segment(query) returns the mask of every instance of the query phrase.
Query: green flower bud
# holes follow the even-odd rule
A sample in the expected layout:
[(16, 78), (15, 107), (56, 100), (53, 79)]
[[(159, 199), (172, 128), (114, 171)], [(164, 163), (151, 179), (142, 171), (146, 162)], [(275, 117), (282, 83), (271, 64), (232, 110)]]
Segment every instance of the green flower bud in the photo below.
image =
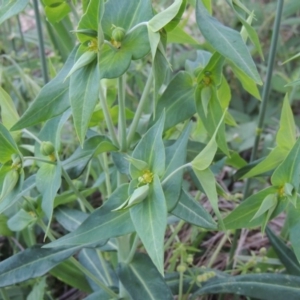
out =
[(185, 269), (187, 269), (185, 265), (183, 264), (179, 264), (181, 265), (178, 265), (176, 270), (178, 271), (176, 272), (183, 273), (187, 270)]
[(53, 154), (55, 150), (54, 146), (53, 145), (50, 141), (46, 141), (46, 142), (43, 141), (40, 146), (40, 151), (42, 155), (47, 156), (53, 155)]
[(119, 27), (115, 27), (112, 32), (112, 39), (117, 42), (122, 42), (123, 38), (124, 40), (125, 34), (125, 30), (123, 28)]

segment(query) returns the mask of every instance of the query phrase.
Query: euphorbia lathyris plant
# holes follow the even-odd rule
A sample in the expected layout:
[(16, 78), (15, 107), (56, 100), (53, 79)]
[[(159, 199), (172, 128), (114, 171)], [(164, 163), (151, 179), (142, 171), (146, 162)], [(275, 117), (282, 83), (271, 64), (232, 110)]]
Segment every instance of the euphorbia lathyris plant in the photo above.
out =
[[(173, 76), (167, 54), (169, 35), (176, 36), (179, 44), (192, 38), (181, 28), (180, 22), (188, 1), (176, 0), (167, 8), (159, 12), (155, 11), (150, 0), (84, 0), (83, 13), (75, 30), (78, 43), (55, 78), (45, 85), (20, 119), (8, 94), (1, 89), (1, 95), (7, 99), (7, 110), (2, 108), (2, 123), (0, 127), (0, 188), (0, 212), (4, 217), (8, 233), (21, 232), (25, 235), (42, 228), (46, 245), (28, 243), (27, 249), (3, 261), (0, 265), (0, 288), (45, 275), (49, 270), (52, 275), (90, 294), (86, 299), (170, 299), (177, 294), (180, 300), (208, 293), (241, 293), (247, 296), (268, 295), (262, 299), (270, 299), (273, 283), (284, 289), (287, 282), (299, 283), (298, 277), (264, 274), (232, 277), (217, 271), (186, 267), (193, 262), (187, 254), (197, 250), (180, 246), (174, 251), (179, 260), (176, 272), (169, 272), (164, 263), (164, 255), (174, 238), (173, 233), (165, 244), (167, 226), (180, 220), (208, 230), (221, 230), (262, 225), (263, 231), (268, 221), (282, 211), (289, 201), (296, 207), (299, 181), (299, 142), (295, 140), (294, 125), (287, 116), (291, 114), (287, 99), (284, 103), (281, 125), (277, 138), (278, 145), (265, 160), (250, 170), (244, 177), (257, 175), (276, 168), (271, 178), (272, 186), (245, 201), (223, 221), (218, 204), (218, 194), (225, 196), (225, 192), (216, 180), (212, 165), (216, 158), (237, 157), (235, 166), (242, 167), (244, 162), (237, 153), (229, 149), (225, 133), (226, 125), (235, 126), (236, 122), (228, 110), (231, 98), (230, 87), (223, 72), (224, 66), (228, 64), (247, 92), (260, 100), (257, 85), (262, 83), (245, 41), (250, 38), (258, 52), (262, 53), (256, 32), (242, 15), (249, 12), (239, 1), (228, 1), (243, 26), (243, 34), (223, 25), (211, 15), (211, 1), (196, 0), (196, 19), (198, 27), (213, 51), (198, 50), (196, 60), (187, 60), (186, 68)], [(210, 201), (214, 216), (210, 215), (189, 193), (182, 177), (187, 172)], [(43, 1), (49, 22), (61, 21), (71, 10), (63, 0), (56, 4), (49, 1)], [(62, 137), (73, 123), (79, 147), (70, 155)], [(199, 125), (205, 134), (205, 144), (191, 138)], [(87, 199), (101, 191), (101, 205), (97, 208)], [(53, 221), (59, 223), (67, 234), (54, 232)], [(282, 133), (288, 126), (291, 143), (287, 145)], [(76, 283), (63, 274), (71, 274), (83, 281)], [(300, 292), (291, 288), (286, 290), (293, 297)], [(35, 141), (34, 147), (28, 144), (27, 136)], [(256, 289), (244, 287), (249, 281)], [(104, 259), (108, 252), (111, 257), (110, 262)], [(55, 20), (54, 8), (60, 12)], [(296, 236), (294, 223), (291, 237)], [(16, 13), (22, 8), (12, 6)], [(33, 154), (26, 157), (25, 150)], [(276, 163), (270, 160), (276, 155)], [(36, 128), (41, 128), (35, 136)]]

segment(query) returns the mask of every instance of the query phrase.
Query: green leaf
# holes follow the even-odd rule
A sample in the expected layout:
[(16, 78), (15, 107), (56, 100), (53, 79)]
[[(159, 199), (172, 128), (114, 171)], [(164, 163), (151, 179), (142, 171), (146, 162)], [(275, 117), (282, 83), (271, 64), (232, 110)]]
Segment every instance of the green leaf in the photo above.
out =
[(185, 32), (186, 31), (179, 26), (177, 26), (177, 27), (167, 34), (167, 41), (169, 45), (169, 43), (182, 44), (199, 45), (199, 42), (192, 37), (192, 36)]
[(67, 75), (71, 69), (73, 65), (77, 48), (76, 46), (69, 56), (64, 66), (55, 78), (45, 85), (40, 92), (37, 97), (34, 101), (25, 112), (20, 119), (12, 128), (12, 130), (17, 130), (31, 126), (50, 119), (56, 116), (60, 115), (70, 107), (69, 100), (69, 82), (64, 80)]
[(58, 207), (55, 211), (54, 215), (58, 223), (62, 225), (67, 231), (71, 232), (77, 229), (85, 220), (88, 216), (88, 214), (78, 210), (67, 208), (69, 207)]
[[(166, 158), (166, 171), (162, 177), (162, 181), (164, 179), (181, 166), (185, 164), (186, 160), (187, 152), (187, 145), (191, 128), (191, 122), (184, 130), (178, 139), (170, 146), (165, 148)], [(175, 206), (178, 201), (181, 191), (183, 170), (182, 170), (168, 180), (163, 186), (164, 195), (166, 200), (167, 208), (168, 211), (172, 210)]]
[(187, 2), (187, 0), (183, 0), (182, 2), (179, 10), (175, 17), (167, 24), (164, 28), (168, 33), (172, 31), (177, 27), (181, 20), (186, 8)]
[[(255, 47), (259, 54), (262, 60), (264, 60), (264, 57), (260, 43), (257, 32), (256, 31), (251, 25), (251, 22), (254, 16), (254, 12), (253, 11), (247, 20), (245, 20), (242, 16), (242, 15), (238, 13), (238, 12), (235, 8), (233, 2), (233, 0), (229, 0), (231, 1), (227, 1), (230, 5), (234, 11), (239, 20), (243, 25), (243, 26), (247, 33), (251, 41)], [(247, 41), (245, 40), (244, 40), (245, 42)]]
[(33, 224), (37, 221), (37, 217), (34, 213), (32, 214), (28, 212), (23, 209), (20, 209), (17, 213), (8, 220), (7, 224), (10, 230), (15, 231), (20, 231)]
[(6, 20), (19, 13), (23, 10), (24, 10), (27, 5), (29, 1), (30, 0), (4, 0), (1, 5), (0, 12), (0, 24), (4, 22)]
[(0, 122), (0, 146), (1, 144), (0, 151), (0, 163), (3, 164), (4, 164), (12, 159), (11, 158), (12, 154), (18, 154), (19, 152), (18, 148), (13, 138), (7, 129)]
[(269, 187), (249, 197), (245, 200), (236, 208), (228, 215), (225, 217), (224, 222), (225, 227), (228, 229), (251, 228), (260, 226), (262, 221), (262, 217), (252, 220), (254, 216), (259, 208), (262, 202), (267, 196), (271, 194), (275, 194), (278, 190), (274, 187)]
[(217, 217), (219, 222), (219, 225), (222, 230), (225, 229), (224, 225), (218, 206), (218, 196), (216, 188), (216, 181), (214, 175), (210, 169), (209, 168), (204, 170), (195, 169), (193, 168), (194, 172), (203, 188), (203, 189), (209, 200), (213, 209), (213, 210)]
[(43, 299), (47, 285), (46, 282), (46, 277), (43, 277), (37, 282), (35, 284), (29, 295), (27, 296), (26, 300), (30, 300)]
[(66, 259), (71, 256), (78, 251), (78, 247), (75, 247), (67, 249), (43, 249), (40, 245), (36, 245), (21, 252), (5, 260), (0, 263), (0, 287), (4, 287), (9, 285), (13, 285), (33, 278), (39, 277), (45, 274), (54, 267), (62, 261)]
[(291, 244), (298, 261), (299, 263), (300, 261), (300, 212), (299, 201), (296, 209), (291, 203), (288, 207), (287, 219), (289, 230), (289, 234)]
[[(84, 52), (75, 63), (70, 71), (66, 77), (65, 80), (68, 78), (75, 72), (81, 68), (88, 65), (92, 62), (94, 61), (97, 56), (97, 55), (95, 52), (87, 50), (87, 51)], [(77, 52), (78, 53), (80, 49), (80, 47)], [(76, 55), (77, 57), (77, 54)]]
[(80, 269), (73, 264), (70, 260), (65, 260), (53, 268), (49, 273), (60, 281), (65, 283), (80, 290), (88, 293), (92, 291), (87, 281), (85, 276)]
[(71, 10), (70, 5), (65, 2), (63, 2), (56, 6), (46, 6), (45, 9), (45, 14), (49, 22), (53, 23), (58, 22), (59, 22), (68, 15)]
[[(215, 132), (217, 132), (215, 137), (218, 147), (229, 157), (229, 151), (227, 145), (225, 131), (225, 123), (223, 122), (220, 123), (220, 120), (225, 117), (224, 114), (226, 114), (226, 110), (223, 110), (220, 102), (217, 95), (217, 91), (215, 86), (211, 86), (212, 95), (207, 106), (207, 115), (205, 115), (202, 101), (201, 97), (201, 93), (203, 86), (199, 85), (194, 95), (195, 99), (196, 108), (199, 116), (204, 126), (207, 131), (209, 138), (213, 139)], [(218, 126), (220, 128), (217, 130)], [(221, 75), (220, 78), (221, 81)]]
[(49, 227), (51, 222), (54, 206), (54, 200), (57, 193), (61, 185), (61, 167), (60, 163), (55, 164), (57, 165), (43, 163), (37, 173), (36, 178), (36, 185), (38, 189), (42, 195), (42, 202), (41, 206), (43, 211), (46, 215), (49, 221)]
[(166, 118), (165, 125), (165, 130), (171, 128), (175, 125), (188, 119), (193, 116), (196, 112), (194, 101), (194, 83), (193, 79), (189, 73), (181, 71), (175, 76), (169, 84), (159, 100), (158, 101), (155, 114), (156, 118), (159, 118), (165, 109)]
[(284, 243), (282, 239), (275, 235), (275, 234), (268, 226), (266, 229), (266, 233), (270, 242), (276, 253), (278, 257), (285, 267), (288, 273), (288, 274), (298, 276), (300, 275), (300, 265), (298, 260), (293, 251)]
[(147, 30), (146, 26), (141, 26), (130, 32), (130, 29), (139, 23), (146, 22), (153, 17), (151, 2), (148, 0), (132, 0), (128, 1), (110, 0), (105, 3), (105, 14), (104, 14), (101, 22), (104, 35), (106, 39), (110, 41), (112, 36), (113, 25), (122, 28), (127, 32), (119, 47), (116, 47), (112, 45), (104, 44), (99, 53), (98, 61), (100, 73), (100, 78), (116, 78), (122, 75), (128, 68), (132, 60), (140, 59), (150, 52), (150, 47)]
[[(80, 251), (78, 258), (81, 264), (99, 279), (103, 283), (107, 286), (110, 287), (114, 286), (118, 286), (118, 279), (116, 274), (112, 268), (108, 261), (105, 260), (99, 250), (86, 248)], [(89, 277), (87, 280), (94, 291), (98, 291), (100, 287), (93, 282)]]
[(146, 300), (162, 299), (167, 300), (172, 300), (173, 296), (170, 289), (167, 285), (162, 276), (157, 270), (151, 261), (146, 255), (141, 253), (137, 253), (129, 264), (120, 263), (118, 269), (118, 274), (122, 283), (129, 294), (132, 300), (140, 300), (142, 295), (143, 299)]
[(181, 219), (191, 224), (204, 228), (211, 230), (216, 230), (217, 226), (210, 214), (203, 208), (201, 204), (194, 199), (186, 192), (182, 189), (181, 195), (177, 204), (171, 213)]
[(175, 18), (182, 6), (183, 0), (175, 0), (172, 5), (171, 5), (166, 9), (159, 13), (154, 16), (148, 23), (149, 28), (154, 32), (158, 31), (164, 27), (171, 21)]
[(13, 191), (19, 180), (19, 172), (13, 168), (7, 172), (3, 181), (1, 190), (0, 199), (0, 203)]
[(289, 100), (288, 94), (286, 94), (285, 98), (284, 98), (280, 121), (280, 127), (276, 136), (276, 142), (279, 147), (288, 151), (291, 150), (294, 145), (296, 141), (296, 130), (293, 113), (290, 105)]
[(247, 275), (231, 276), (219, 278), (205, 283), (198, 291), (194, 293), (192, 299), (196, 299), (197, 296), (208, 294), (236, 294), (264, 300), (275, 300), (298, 299), (300, 296), (300, 280), (298, 276), (290, 276), (282, 274), (245, 274)]
[(13, 235), (12, 231), (8, 228), (7, 223), (8, 217), (6, 215), (2, 214), (0, 214), (0, 235), (6, 237)]
[(298, 189), (300, 178), (300, 139), (298, 139), (293, 147), (290, 151), (286, 158), (284, 160), (275, 170), (271, 178), (271, 183), (275, 186), (279, 186), (277, 187), (284, 186), (286, 182), (291, 184), (295, 187), (294, 188)]
[[(146, 162), (149, 166), (150, 172), (159, 176), (163, 174), (165, 170), (165, 153), (164, 144), (162, 138), (162, 133), (164, 128), (165, 114), (163, 113), (160, 118), (146, 133), (139, 142), (132, 154), (133, 158)], [(133, 178), (139, 173), (135, 166), (132, 163), (130, 166), (130, 173)]]
[(277, 204), (277, 194), (268, 194), (263, 200), (259, 208), (251, 220), (251, 221), (261, 216), (267, 212), (267, 211), (275, 208)]
[(122, 204), (128, 198), (128, 184), (124, 184), (119, 187), (100, 208), (96, 210), (73, 232), (43, 247), (49, 248), (65, 246), (87, 245), (101, 241), (106, 242), (106, 240), (110, 238), (124, 235), (133, 232), (134, 228), (128, 211), (112, 212), (112, 210)]
[(249, 93), (256, 98), (256, 99), (261, 100), (260, 92), (259, 91), (257, 87), (256, 82), (241, 70), (233, 64), (230, 64), (230, 66), (233, 72), (241, 83), (243, 88)]
[(71, 105), (75, 128), (78, 138), (82, 146), (84, 141), (85, 135), (87, 131), (90, 120), (99, 97), (99, 85), (100, 79), (98, 69), (95, 62), (88, 65), (80, 69), (73, 74), (70, 79), (70, 87), (69, 92)]
[(167, 209), (163, 192), (158, 176), (154, 175), (153, 185), (151, 184), (147, 199), (130, 209), (130, 215), (136, 231), (140, 238), (152, 261), (160, 273), (164, 274), (164, 238), (167, 222)]
[(16, 203), (21, 197), (25, 195), (34, 187), (35, 187), (35, 176), (32, 176), (26, 179), (25, 183), (24, 180), (24, 172), (23, 169), (20, 173), (19, 179), (15, 187), (5, 198), (0, 204), (0, 214), (2, 213)]
[(0, 99), (1, 115), (2, 123), (8, 130), (18, 121), (19, 117), (19, 116), (13, 101), (9, 95), (1, 86), (0, 89)]
[(198, 0), (196, 7), (196, 20), (198, 25), (201, 32), (205, 38), (217, 51), (243, 71), (258, 84), (263, 84), (247, 47), (243, 41), (239, 33), (232, 29), (225, 26), (218, 21), (214, 18), (210, 16), (206, 9), (201, 0)]
[(100, 300), (98, 299), (105, 300), (112, 300), (111, 296), (107, 294), (108, 293), (101, 290), (96, 292), (95, 292), (91, 294), (84, 298), (84, 300)]
[(278, 147), (275, 147), (269, 154), (266, 158), (259, 163), (255, 165), (252, 169), (241, 177), (242, 178), (250, 178), (269, 171), (274, 169), (283, 161), (286, 156), (288, 152), (288, 151)]
[(210, 166), (217, 151), (218, 147), (216, 140), (216, 137), (219, 129), (223, 122), (225, 115), (226, 111), (225, 111), (217, 126), (215, 131), (212, 137), (209, 142), (205, 147), (194, 159), (191, 163), (192, 166), (194, 170), (197, 169), (198, 171), (202, 171), (206, 169)]

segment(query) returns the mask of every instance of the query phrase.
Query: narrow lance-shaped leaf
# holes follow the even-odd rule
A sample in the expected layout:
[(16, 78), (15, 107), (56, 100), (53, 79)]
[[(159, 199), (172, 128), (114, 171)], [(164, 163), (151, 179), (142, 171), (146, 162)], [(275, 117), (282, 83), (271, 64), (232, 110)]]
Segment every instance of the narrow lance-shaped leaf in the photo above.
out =
[(11, 158), (12, 154), (16, 154), (19, 153), (18, 147), (17, 146), (13, 138), (5, 126), (0, 123), (0, 163), (3, 164), (12, 159)]
[(216, 141), (216, 137), (219, 129), (225, 117), (226, 109), (212, 137), (209, 142), (205, 147), (195, 158), (191, 163), (192, 166), (194, 170), (196, 169), (200, 171), (207, 169), (211, 164), (218, 148), (217, 142)]
[(293, 148), (292, 148), (287, 156), (283, 162), (277, 167), (272, 176), (271, 179), (272, 184), (279, 187), (285, 185), (283, 184), (289, 183), (293, 185), (295, 189), (298, 189), (300, 178), (300, 138), (298, 138), (298, 139)]
[(53, 212), (54, 202), (55, 197), (61, 185), (61, 167), (60, 163), (55, 164), (48, 164), (44, 163), (40, 168), (37, 173), (36, 180), (36, 184), (38, 189), (42, 195), (42, 208), (47, 217), (49, 221), (49, 228), (51, 221)]
[(75, 247), (67, 249), (44, 249), (39, 245), (27, 249), (5, 260), (0, 263), (0, 287), (5, 287), (9, 285), (13, 285), (22, 282), (26, 280), (31, 279), (42, 276), (62, 261), (73, 255), (74, 253), (78, 251), (78, 247)]
[(96, 210), (73, 232), (49, 244), (44, 246), (46, 248), (82, 245), (89, 245), (93, 243), (102, 241), (105, 243), (108, 238), (120, 236), (133, 232), (134, 228), (130, 218), (129, 210), (117, 212), (111, 211), (123, 203), (128, 198), (128, 184), (124, 184), (119, 187), (100, 208)]
[(68, 91), (69, 87), (69, 81), (64, 81), (67, 75), (72, 68), (77, 50), (77, 47), (75, 47), (69, 56), (64, 66), (55, 78), (45, 85), (40, 92), (36, 98), (33, 102), (25, 112), (20, 119), (12, 128), (12, 130), (17, 130), (31, 126), (50, 119), (61, 114), (65, 111), (70, 107), (69, 100), (69, 95)]
[(268, 227), (266, 229), (266, 233), (270, 242), (276, 253), (278, 257), (285, 267), (288, 273), (291, 275), (299, 276), (300, 274), (300, 265), (293, 251), (286, 245), (282, 239), (278, 236)]
[(197, 0), (196, 11), (196, 20), (201, 32), (205, 38), (217, 51), (243, 71), (252, 79), (258, 84), (263, 84), (247, 47), (243, 41), (239, 33), (232, 29), (223, 25), (217, 20), (213, 17), (211, 17), (203, 4), (201, 0)]
[[(162, 180), (164, 179), (177, 169), (186, 163), (187, 149), (187, 145), (191, 128), (191, 122), (184, 130), (178, 139), (170, 146), (165, 148), (166, 156), (166, 170), (162, 178)], [(168, 211), (172, 210), (175, 206), (179, 198), (181, 191), (183, 170), (181, 170), (172, 177), (163, 185), (163, 189), (166, 201)]]
[(222, 277), (215, 280), (213, 279), (205, 284), (197, 291), (193, 295), (192, 300), (196, 299), (198, 296), (208, 294), (235, 294), (265, 300), (274, 300), (299, 299), (300, 295), (300, 280), (298, 276), (290, 276), (282, 274), (247, 274), (245, 275)]
[(207, 229), (214, 230), (218, 227), (215, 222), (209, 213), (194, 199), (186, 192), (182, 189), (179, 200), (177, 204), (171, 213), (181, 219), (189, 223)]
[(24, 10), (27, 5), (29, 1), (30, 0), (16, 0), (12, 1), (6, 0), (2, 2), (0, 10), (0, 24), (11, 17), (18, 14), (19, 13), (23, 10)]
[(154, 16), (148, 23), (149, 29), (150, 27), (152, 31), (156, 32), (163, 28), (165, 26), (176, 16), (179, 11), (182, 4), (182, 0), (175, 0), (171, 6)]
[(170, 289), (162, 276), (157, 270), (151, 261), (146, 255), (141, 253), (137, 253), (129, 264), (120, 263), (118, 267), (118, 274), (123, 285), (130, 295), (131, 299), (136, 300), (140, 300), (141, 296), (145, 300), (163, 299), (166, 300), (171, 300), (174, 298), (172, 294)]
[(150, 186), (148, 197), (144, 201), (137, 205), (130, 208), (130, 215), (136, 231), (143, 243), (152, 261), (160, 273), (164, 273), (163, 261), (164, 257), (164, 238), (167, 221), (167, 211), (164, 194), (158, 176), (155, 174), (153, 182)]
[(69, 90), (70, 100), (75, 127), (77, 135), (82, 146), (88, 126), (88, 125), (98, 100), (99, 94), (99, 85), (100, 79), (99, 72), (96, 61), (78, 70), (71, 76), (70, 81), (70, 88)]
[[(160, 118), (146, 133), (142, 138), (132, 153), (132, 157), (139, 160), (146, 162), (149, 166), (150, 170), (153, 174), (162, 175), (165, 170), (165, 153), (164, 146), (162, 138), (162, 133), (164, 128), (165, 114), (163, 113)], [(133, 177), (136, 172), (136, 168), (132, 163), (130, 166), (130, 172)]]

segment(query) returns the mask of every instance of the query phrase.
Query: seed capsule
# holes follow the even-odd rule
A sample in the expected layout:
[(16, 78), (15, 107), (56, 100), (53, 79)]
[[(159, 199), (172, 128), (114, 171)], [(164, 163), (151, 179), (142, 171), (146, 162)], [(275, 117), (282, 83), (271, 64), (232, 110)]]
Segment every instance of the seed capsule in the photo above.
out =
[(40, 146), (40, 150), (41, 154), (45, 156), (49, 156), (53, 154), (55, 150), (54, 146), (53, 145), (50, 141), (46, 141), (46, 142), (43, 141)]
[(125, 34), (125, 30), (123, 28), (119, 27), (115, 27), (112, 32), (112, 39), (117, 42), (122, 42), (123, 38), (124, 40)]

